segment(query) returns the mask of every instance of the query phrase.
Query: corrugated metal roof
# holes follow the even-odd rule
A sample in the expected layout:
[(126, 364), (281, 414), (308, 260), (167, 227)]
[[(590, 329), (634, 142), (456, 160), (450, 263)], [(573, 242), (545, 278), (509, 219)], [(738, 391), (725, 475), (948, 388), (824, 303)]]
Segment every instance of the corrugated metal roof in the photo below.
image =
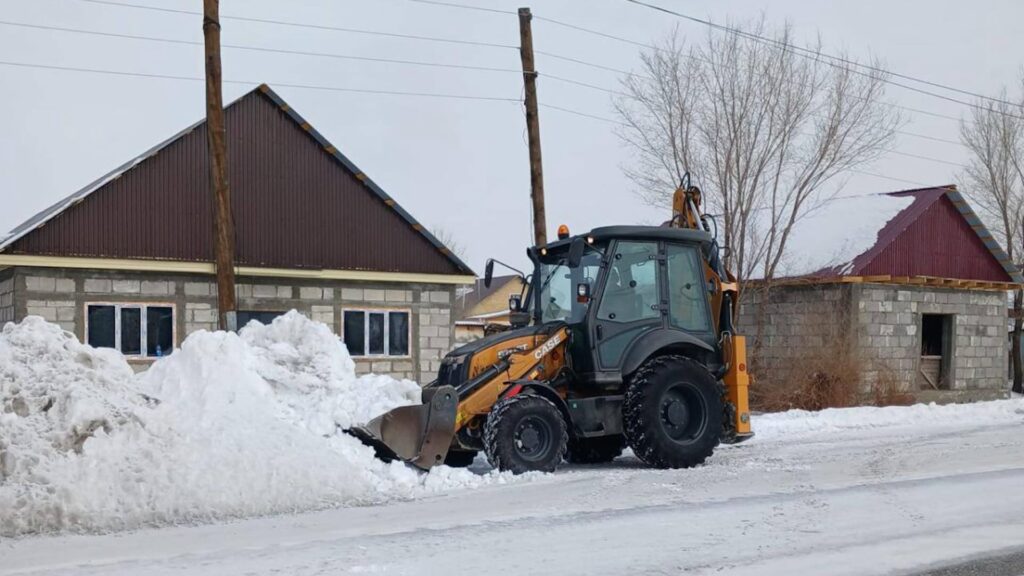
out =
[[(900, 276), (932, 276), (961, 279), (976, 280), (1024, 282), (1024, 277), (958, 191), (955, 184), (885, 193), (877, 196), (911, 198), (912, 202), (881, 225), (871, 246), (840, 266), (827, 266), (806, 276), (813, 277), (885, 275)], [(869, 195), (864, 201), (873, 201)]]
[[(461, 274), (474, 272), (265, 84), (227, 105), (229, 174), (236, 225), (238, 264), (269, 267), (330, 268)], [(211, 260), (212, 224), (204, 121), (198, 122), (21, 224), (0, 245), (0, 252), (181, 260)], [(324, 152), (335, 162), (325, 161)]]

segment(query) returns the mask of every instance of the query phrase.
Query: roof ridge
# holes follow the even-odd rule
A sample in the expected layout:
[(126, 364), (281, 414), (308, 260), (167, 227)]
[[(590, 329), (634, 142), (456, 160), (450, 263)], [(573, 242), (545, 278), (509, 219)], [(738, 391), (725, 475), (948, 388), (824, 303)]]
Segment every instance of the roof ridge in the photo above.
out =
[[(268, 99), (292, 121), (315, 140), (329, 154), (384, 203), (390, 209), (395, 212), (462, 272), (475, 275), (471, 268), (456, 255), (373, 181), (289, 105), (267, 83), (262, 83), (225, 105), (225, 111), (251, 95), (261, 95)], [(37, 213), (13, 229), (6, 236), (0, 236), (0, 252), (86, 198), (109, 182), (119, 178), (146, 160), (193, 131), (207, 121), (204, 117), (88, 184), (84, 187)]]

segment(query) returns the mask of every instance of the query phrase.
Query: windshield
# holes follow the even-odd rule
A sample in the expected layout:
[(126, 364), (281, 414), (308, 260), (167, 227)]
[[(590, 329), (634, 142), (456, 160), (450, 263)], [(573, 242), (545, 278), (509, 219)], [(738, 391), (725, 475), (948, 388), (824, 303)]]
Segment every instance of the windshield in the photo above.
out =
[(578, 302), (577, 297), (577, 286), (581, 283), (589, 284), (592, 295), (596, 285), (597, 274), (600, 268), (601, 253), (594, 249), (589, 249), (577, 268), (570, 268), (564, 264), (564, 257), (548, 263), (540, 262), (538, 270), (538, 278), (541, 283), (540, 294), (540, 314), (541, 322), (564, 321), (571, 323), (581, 322), (585, 317), (589, 302)]

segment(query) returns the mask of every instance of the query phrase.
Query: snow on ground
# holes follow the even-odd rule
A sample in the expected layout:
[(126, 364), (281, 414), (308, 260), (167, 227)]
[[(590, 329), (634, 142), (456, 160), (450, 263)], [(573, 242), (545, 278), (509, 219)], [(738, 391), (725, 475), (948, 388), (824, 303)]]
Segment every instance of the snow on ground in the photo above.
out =
[(1024, 449), (1024, 400), (961, 406), (834, 410), (816, 414), (798, 412), (755, 417), (754, 426), (759, 435), (747, 443), (720, 447), (707, 465), (691, 470), (650, 470), (627, 454), (609, 465), (569, 467), (536, 480), (410, 500), (196, 526), (147, 529), (114, 535), (71, 535), (0, 540), (0, 574), (166, 575), (359, 574), (432, 575), (484, 570), (489, 574), (731, 574), (766, 576), (802, 574), (863, 576), (915, 574), (930, 567), (1020, 547), (1024, 526)]
[(354, 364), (344, 347), (327, 327), (292, 312), (265, 326), (253, 324), (236, 333), (200, 332), (189, 336), (177, 352), (156, 362), (149, 370), (136, 377), (120, 353), (86, 347), (60, 328), (33, 316), (0, 331), (0, 532), (0, 536), (63, 530), (84, 532), (129, 529), (145, 525), (183, 523), (382, 502), (509, 480), (506, 474), (479, 475), (443, 467), (425, 475), (398, 463), (386, 464), (374, 458), (373, 451), (342, 431), (393, 407), (420, 401), (417, 384), (374, 375), (355, 377)]

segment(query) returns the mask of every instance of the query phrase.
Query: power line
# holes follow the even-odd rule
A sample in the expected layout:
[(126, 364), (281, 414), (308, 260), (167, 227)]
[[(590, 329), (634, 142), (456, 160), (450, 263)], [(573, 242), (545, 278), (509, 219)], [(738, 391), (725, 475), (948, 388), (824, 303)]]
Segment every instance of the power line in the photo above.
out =
[[(276, 86), (303, 89), (384, 95), (413, 96), (418, 97), (505, 102), (521, 102), (516, 98), (460, 94), (354, 88), (277, 82), (272, 82)], [(203, 77), (134, 72), (64, 66), (25, 63), (21, 62), (0, 61), (0, 65), (17, 67), (79, 72), (121, 76), (139, 77), (178, 80), (197, 81), (206, 81)], [(258, 85), (262, 82), (224, 79), (224, 83), (247, 85)]]
[(496, 13), (508, 15), (516, 15), (516, 12), (509, 10), (505, 10), (476, 6), (436, 0), (407, 0), (407, 1), (416, 3), (440, 6), (485, 12)]
[(918, 186), (925, 187), (929, 185), (919, 181), (889, 176), (859, 169), (848, 168), (847, 171), (864, 175), (913, 185)]
[[(390, 63), (408, 65), (514, 73), (519, 73), (519, 69), (465, 65), (446, 63), (345, 55), (330, 53), (277, 49), (245, 45), (223, 44), (223, 48), (295, 55), (310, 56), (362, 61)], [(74, 28), (5, 21), (0, 20), (0, 25), (5, 25), (36, 29), (127, 39), (159, 42), (180, 45), (201, 46), (203, 42), (87, 30)], [(623, 92), (556, 75), (542, 74), (547, 78), (577, 86), (617, 95), (626, 96)], [(950, 165), (961, 166), (952, 162), (896, 151), (892, 153)], [(955, 141), (900, 131), (896, 132), (906, 135), (954, 144), (961, 144)], [(564, 111), (606, 122), (622, 124), (614, 120), (580, 112), (566, 109)]]
[[(487, 71), (521, 73), (519, 69), (468, 65), (362, 56), (347, 55), (330, 53), (268, 48), (255, 46), (223, 43), (222, 48), (280, 54), (310, 56), (340, 59), (433, 67)], [(0, 25), (4, 25), (43, 30), (56, 31), (115, 38), (150, 41), (180, 45), (203, 46), (203, 42), (106, 32), (54, 26), (5, 21), (0, 20)]]
[[(351, 28), (304, 23), (249, 17), (220, 15), (221, 20), (230, 20), (322, 30), (407, 39), (464, 45), (510, 49), (518, 49), (518, 46), (486, 42), (388, 32)], [(78, 0), (82, 2), (97, 4), (132, 8), (162, 12), (202, 16), (201, 12), (161, 7), (140, 5), (110, 0)]]
[[(553, 19), (534, 16), (539, 19), (568, 28), (639, 47), (661, 52), (666, 50), (662, 48), (615, 35)], [(631, 72), (606, 66), (555, 54), (549, 54), (538, 52), (554, 58), (608, 71), (637, 76)], [(889, 102), (885, 102), (881, 104), (906, 111), (928, 115), (934, 117), (960, 122), (961, 118), (940, 113), (915, 108)], [(908, 87), (911, 91), (919, 91), (919, 89)], [(707, 64), (712, 63), (704, 59), (699, 59)], [(957, 103), (971, 105), (966, 103), (956, 100)], [(948, 98), (941, 95), (936, 95), (944, 99)], [(640, 76), (642, 78), (649, 79), (649, 77)], [(903, 88), (902, 84), (895, 84)], [(686, 57), (695, 57), (689, 55)]]
[(894, 150), (890, 150), (887, 152), (894, 154), (907, 157), (943, 164), (960, 168), (965, 168), (962, 164), (954, 162), (911, 153)]
[[(784, 43), (774, 39), (765, 37), (728, 26), (719, 24), (659, 6), (640, 0), (625, 0), (628, 2), (693, 22), (759, 42), (772, 44), (785, 49), (790, 49), (803, 53), (804, 57), (823, 58), (851, 66), (861, 68), (966, 95), (994, 102), (1010, 105), (1018, 108), (1022, 108), (1021, 104), (1015, 103), (985, 95), (904, 74), (896, 73), (883, 68), (854, 61), (841, 57), (816, 51), (808, 48)], [(980, 108), (977, 104), (956, 99), (887, 80), (882, 80), (896, 86), (971, 107)], [(1024, 119), (1024, 117), (1006, 114), (1019, 119)]]
[(539, 103), (541, 107), (552, 109), (571, 114), (604, 122), (624, 126), (628, 126), (625, 123), (612, 119), (572, 109), (544, 103)]
[[(439, 93), (351, 88), (304, 84), (271, 82), (274, 86), (292, 88), (337, 92), (449, 99), (521, 103), (520, 98), (514, 98), (461, 94)], [(26, 63), (22, 62), (0, 61), (0, 65), (25, 68), (78, 72), (129, 77), (135, 77), (205, 82), (203, 77), (121, 71), (89, 68)], [(598, 121), (625, 126), (622, 122), (573, 109), (550, 104), (541, 103), (542, 107)], [(848, 171), (865, 175), (918, 186), (927, 186), (923, 182), (893, 177), (857, 169), (848, 169)], [(229, 84), (259, 85), (260, 82), (226, 79), (222, 81)]]
[(620, 96), (629, 97), (626, 93), (596, 85), (555, 75), (539, 73), (539, 77), (555, 80), (569, 84)]

